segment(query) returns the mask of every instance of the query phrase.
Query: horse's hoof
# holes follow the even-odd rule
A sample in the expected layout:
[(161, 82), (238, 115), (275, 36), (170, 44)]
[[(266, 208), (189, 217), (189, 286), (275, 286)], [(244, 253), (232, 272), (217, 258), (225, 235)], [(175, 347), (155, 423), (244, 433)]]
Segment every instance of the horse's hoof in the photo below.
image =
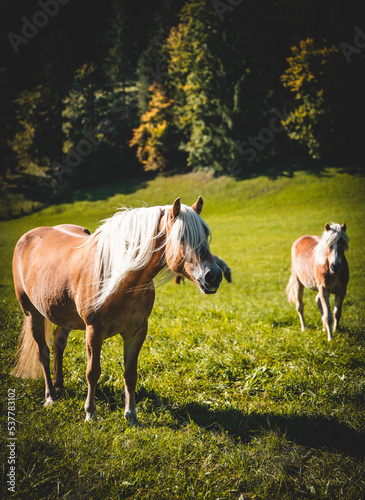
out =
[(97, 421), (97, 417), (95, 412), (93, 413), (86, 412), (86, 415), (85, 422), (92, 421)]
[(48, 397), (45, 402), (44, 405), (44, 407), (48, 407), (52, 406), (55, 402), (55, 400), (53, 398), (49, 397)]
[(132, 418), (127, 420), (131, 428), (138, 429), (142, 429), (143, 427), (143, 425), (139, 422), (137, 418)]
[(125, 417), (129, 424), (131, 428), (142, 428), (142, 426), (138, 420), (136, 414), (126, 414)]

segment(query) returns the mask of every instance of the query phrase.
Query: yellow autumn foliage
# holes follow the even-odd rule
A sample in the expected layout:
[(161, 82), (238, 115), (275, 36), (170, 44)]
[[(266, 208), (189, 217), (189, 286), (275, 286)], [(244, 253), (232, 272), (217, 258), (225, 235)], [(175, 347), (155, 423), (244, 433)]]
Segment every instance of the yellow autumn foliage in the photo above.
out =
[(165, 149), (165, 137), (169, 130), (167, 117), (169, 112), (169, 109), (174, 100), (166, 98), (162, 91), (161, 85), (155, 84), (148, 89), (151, 94), (148, 110), (140, 117), (140, 126), (133, 130), (133, 137), (129, 144), (132, 146), (137, 146), (137, 157), (144, 166), (144, 170), (156, 170), (160, 171), (164, 170), (166, 166)]

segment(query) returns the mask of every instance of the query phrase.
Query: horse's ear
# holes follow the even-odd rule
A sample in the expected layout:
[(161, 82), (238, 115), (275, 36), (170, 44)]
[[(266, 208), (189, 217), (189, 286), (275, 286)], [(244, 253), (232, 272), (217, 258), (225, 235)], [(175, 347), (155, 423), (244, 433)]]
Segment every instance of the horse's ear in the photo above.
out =
[(203, 200), (201, 196), (199, 196), (197, 201), (193, 204), (191, 208), (199, 215), (201, 213), (203, 206)]
[(327, 222), (324, 227), (325, 231), (329, 231), (330, 230), (330, 226)]
[(173, 204), (171, 211), (171, 218), (174, 219), (179, 215), (181, 208), (181, 201), (179, 196), (178, 198), (176, 198)]
[(346, 232), (346, 225), (344, 222), (341, 226), (341, 230), (344, 232)]

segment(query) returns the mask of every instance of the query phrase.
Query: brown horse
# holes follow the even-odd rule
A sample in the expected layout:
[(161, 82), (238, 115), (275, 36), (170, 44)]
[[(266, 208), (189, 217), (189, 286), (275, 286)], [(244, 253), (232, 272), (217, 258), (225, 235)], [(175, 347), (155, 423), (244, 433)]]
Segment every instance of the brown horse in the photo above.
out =
[(349, 279), (349, 269), (344, 253), (348, 246), (349, 239), (346, 230), (346, 225), (332, 224), (331, 226), (327, 223), (322, 237), (316, 236), (303, 236), (296, 240), (292, 247), (291, 276), (286, 290), (289, 302), (295, 303), (303, 332), (305, 328), (303, 298), (304, 287), (317, 291), (316, 301), (322, 317), (324, 330), (328, 332), (328, 340), (332, 340), (332, 327), (333, 319), (329, 301), (330, 293), (335, 294), (334, 322), (333, 331), (338, 328), (342, 310), (342, 305), (346, 292)]
[[(87, 368), (88, 393), (85, 404), (86, 420), (95, 419), (95, 389), (101, 372), (100, 357), (103, 340), (120, 333), (124, 341), (125, 416), (132, 424), (138, 424), (135, 407), (135, 389), (137, 377), (137, 359), (147, 333), (148, 320), (154, 303), (155, 293), (154, 282), (161, 277), (166, 281), (166, 275), (182, 274), (195, 283), (204, 294), (216, 293), (222, 279), (222, 272), (215, 262), (210, 251), (208, 240), (211, 234), (207, 225), (199, 215), (204, 203), (200, 196), (192, 208), (181, 204), (178, 197), (172, 206), (146, 207), (129, 210), (123, 209), (104, 222), (92, 236), (85, 228), (69, 225), (36, 228), (22, 236), (16, 246), (13, 259), (13, 272), (16, 295), (25, 315), (20, 347), (17, 362), (13, 372), (15, 376), (34, 377), (43, 372), (45, 383), (45, 406), (55, 402), (55, 388), (63, 388), (62, 359), (70, 329), (86, 330)], [(54, 375), (51, 381), (48, 347), (52, 323), (57, 325), (54, 335)]]

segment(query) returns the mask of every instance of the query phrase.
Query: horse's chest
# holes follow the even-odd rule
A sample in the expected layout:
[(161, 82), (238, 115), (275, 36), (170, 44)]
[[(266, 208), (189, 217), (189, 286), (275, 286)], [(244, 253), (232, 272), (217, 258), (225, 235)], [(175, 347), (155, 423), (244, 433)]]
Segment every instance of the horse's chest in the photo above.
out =
[(120, 297), (119, 301), (115, 300), (104, 309), (101, 317), (99, 318), (104, 326), (107, 337), (111, 337), (119, 333), (124, 338), (132, 336), (144, 325), (152, 310), (154, 299), (154, 292), (147, 292), (135, 297)]
[(142, 313), (136, 313), (134, 314), (126, 314), (122, 316), (115, 317), (105, 329), (106, 337), (107, 338), (113, 337), (117, 334), (121, 334), (124, 339), (134, 336), (141, 328), (145, 323), (146, 319), (146, 315)]
[(338, 277), (333, 275), (328, 274), (323, 277), (324, 286), (329, 292), (334, 293), (341, 288), (341, 283)]

